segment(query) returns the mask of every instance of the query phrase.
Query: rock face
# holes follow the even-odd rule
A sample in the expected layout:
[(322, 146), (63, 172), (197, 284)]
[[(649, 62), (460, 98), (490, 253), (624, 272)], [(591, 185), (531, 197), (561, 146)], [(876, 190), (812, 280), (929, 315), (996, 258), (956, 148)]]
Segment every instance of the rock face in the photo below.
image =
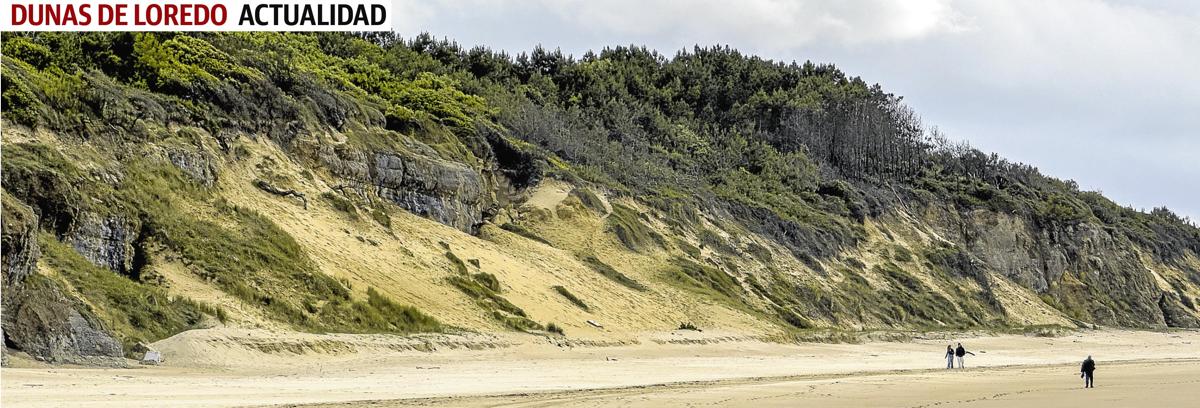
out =
[(1184, 302), (1179, 294), (1163, 291), (1159, 300), (1159, 306), (1163, 313), (1166, 324), (1171, 327), (1196, 328), (1200, 328), (1200, 319), (1187, 311), (1187, 303)]
[(326, 146), (319, 155), (322, 161), (335, 175), (358, 184), (369, 186), (380, 197), (418, 215), (431, 219), (469, 233), (474, 233), (484, 220), (483, 209), (485, 182), (479, 172), (462, 164), (405, 152), (385, 151), (370, 153), (349, 149), (337, 149)]
[(134, 275), (134, 249), (133, 244), (136, 237), (136, 227), (132, 223), (121, 217), (112, 216), (104, 217), (89, 214), (82, 217), (77, 223), (68, 240), (76, 251), (94, 264), (128, 276)]
[(39, 253), (37, 238), (37, 218), (31, 208), (6, 196), (4, 200), (3, 224), (3, 318), (0, 322), (5, 343), (38, 358), (52, 362), (95, 363), (99, 360), (118, 361), (122, 354), (121, 344), (104, 330), (98, 320), (89, 313), (84, 305), (64, 295), (56, 282), (35, 272)]
[(184, 149), (174, 148), (166, 151), (167, 159), (185, 174), (207, 187), (212, 187), (217, 179), (217, 169), (210, 158), (201, 152), (193, 151)]
[(5, 289), (16, 287), (36, 270), (37, 259), (40, 255), (36, 240), (38, 223), (36, 216), (31, 208), (5, 195), (3, 201), (3, 231), (2, 238), (3, 270), (3, 284)]
[(5, 308), (4, 332), (6, 342), (33, 356), (52, 362), (93, 364), (100, 360), (119, 359), (123, 356), (121, 344), (104, 330), (95, 317), (80, 312), (86, 308), (76, 301), (67, 298), (57, 286), (47, 278), (40, 275), (32, 275), (15, 294), (4, 294), (10, 305)]
[(963, 245), (966, 251), (986, 268), (1037, 292), (1057, 300), (1062, 310), (1077, 319), (1121, 327), (1160, 327), (1190, 324), (1178, 297), (1165, 296), (1155, 282), (1153, 275), (1142, 262), (1133, 244), (1123, 237), (1116, 236), (1097, 225), (1086, 222), (1068, 225), (1040, 225), (1022, 216), (979, 210), (964, 214), (938, 210), (931, 214), (943, 235)]
[(482, 209), (480, 205), (483, 187), (482, 178), (477, 172), (462, 164), (434, 160), (417, 156), (403, 156), (393, 153), (375, 153), (371, 174), (378, 195), (414, 213), (468, 232), (473, 232), (483, 221)]

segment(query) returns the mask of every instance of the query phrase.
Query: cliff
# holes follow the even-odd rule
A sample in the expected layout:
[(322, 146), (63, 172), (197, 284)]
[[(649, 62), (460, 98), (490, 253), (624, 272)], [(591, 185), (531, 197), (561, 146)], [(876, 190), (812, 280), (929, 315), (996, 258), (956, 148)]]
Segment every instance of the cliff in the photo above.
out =
[(718, 332), (782, 340), (840, 331), (1105, 326), (1139, 328), (1200, 327), (1200, 229), (1164, 209), (1137, 212), (1025, 166), (949, 143), (926, 130), (897, 98), (829, 66), (773, 63), (720, 48), (698, 50), (668, 59), (645, 49), (619, 48), (577, 59), (541, 50), (514, 57), (420, 37), (411, 40), (341, 34), (6, 34), (3, 45), (4, 333), (6, 347), (60, 363), (129, 355), (135, 343), (155, 341), (192, 328), (219, 324), (323, 332), (394, 333), (513, 330), (599, 343), (633, 341), (641, 333), (670, 330), (687, 323)]

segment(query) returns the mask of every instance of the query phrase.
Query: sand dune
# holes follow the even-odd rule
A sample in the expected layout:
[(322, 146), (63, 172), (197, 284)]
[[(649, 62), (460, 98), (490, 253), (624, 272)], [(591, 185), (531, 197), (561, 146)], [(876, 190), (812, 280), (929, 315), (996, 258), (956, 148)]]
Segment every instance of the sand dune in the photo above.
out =
[[(890, 343), (785, 345), (733, 339), (709, 344), (675, 344), (706, 341), (703, 337), (673, 342), (693, 333), (668, 333), (646, 336), (639, 344), (610, 347), (563, 347), (541, 337), (511, 335), (458, 338), (453, 336), (418, 339), (383, 336), (319, 335), (245, 330), (229, 333), (213, 328), (158, 343), (175, 355), (166, 366), (125, 369), (43, 367), (3, 368), (3, 403), (5, 407), (224, 407), (331, 403), (341, 407), (430, 405), (439, 406), (576, 406), (669, 406), (674, 405), (791, 406), (810, 401), (816, 406), (930, 406), (937, 403), (1003, 406), (1016, 400), (1034, 406), (1092, 401), (1136, 401), (1149, 396), (1186, 403), (1194, 401), (1200, 374), (1200, 332), (1093, 331), (1052, 338), (1012, 335), (959, 338), (932, 338)], [(961, 341), (978, 354), (963, 371), (945, 372), (941, 353), (950, 341)], [(1076, 363), (1090, 353), (1100, 362), (1098, 388), (1079, 395)], [(706, 334), (713, 341), (726, 337)]]

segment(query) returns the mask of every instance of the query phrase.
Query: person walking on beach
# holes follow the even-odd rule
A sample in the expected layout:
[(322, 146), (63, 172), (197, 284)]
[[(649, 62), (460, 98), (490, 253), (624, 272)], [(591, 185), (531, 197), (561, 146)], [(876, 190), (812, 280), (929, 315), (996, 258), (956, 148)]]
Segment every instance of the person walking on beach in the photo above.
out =
[(947, 347), (945, 356), (947, 364), (946, 369), (952, 369), (954, 363), (955, 351), (951, 345), (948, 345)]
[(959, 342), (957, 348), (955, 351), (955, 356), (957, 357), (958, 363), (959, 368), (961, 369), (965, 368), (964, 363), (964, 356), (967, 354), (974, 356), (975, 354), (966, 350)]
[(1085, 381), (1085, 388), (1094, 388), (1093, 382), (1095, 367), (1095, 363), (1090, 354), (1083, 362), (1081, 368), (1081, 376)]

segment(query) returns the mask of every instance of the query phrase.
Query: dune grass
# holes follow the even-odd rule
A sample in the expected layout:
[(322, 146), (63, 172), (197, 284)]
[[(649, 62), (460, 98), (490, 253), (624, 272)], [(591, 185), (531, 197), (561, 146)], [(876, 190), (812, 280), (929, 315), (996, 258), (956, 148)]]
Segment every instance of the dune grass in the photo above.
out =
[(583, 263), (602, 275), (626, 287), (639, 291), (646, 291), (649, 289), (644, 285), (618, 271), (614, 268), (594, 256), (589, 255), (580, 258)]
[(643, 252), (664, 246), (665, 239), (659, 234), (651, 229), (641, 218), (641, 213), (630, 207), (612, 202), (612, 213), (606, 218), (607, 228), (614, 233), (620, 242), (632, 251)]
[(556, 285), (552, 287), (554, 290), (576, 306), (585, 311), (590, 311), (589, 306), (583, 301), (568, 290), (564, 287), (560, 285)]

